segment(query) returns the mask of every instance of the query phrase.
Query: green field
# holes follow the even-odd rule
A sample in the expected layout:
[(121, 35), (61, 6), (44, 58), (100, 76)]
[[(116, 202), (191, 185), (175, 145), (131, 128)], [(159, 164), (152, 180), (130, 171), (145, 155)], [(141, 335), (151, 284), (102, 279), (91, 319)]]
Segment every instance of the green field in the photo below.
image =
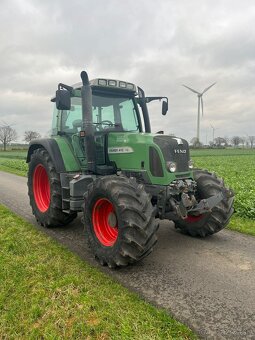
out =
[(25, 160), (27, 154), (27, 150), (2, 151), (1, 149), (0, 154), (0, 170), (5, 171), (22, 176), (26, 176), (27, 174), (27, 165)]
[[(230, 224), (230, 228), (236, 230), (254, 235), (255, 235), (255, 174), (254, 170), (255, 166), (255, 150), (247, 149), (204, 149), (202, 150), (191, 150), (191, 156), (195, 163), (196, 167), (210, 170), (216, 172), (220, 177), (224, 178), (226, 185), (230, 186), (235, 192), (235, 217)], [(14, 152), (0, 152), (0, 170), (8, 171), (19, 175), (26, 176), (27, 172), (27, 165), (25, 161), (26, 151)]]
[(0, 335), (0, 339), (124, 339), (193, 339), (197, 338), (187, 327), (170, 317), (165, 311), (157, 309), (144, 301), (135, 294), (130, 292), (108, 276), (84, 262), (65, 248), (0, 205)]
[(239, 148), (228, 148), (226, 149), (191, 149), (191, 155), (192, 157), (199, 156), (203, 157), (212, 156), (233, 156), (246, 155), (250, 155), (255, 154), (255, 149)]
[(25, 160), (27, 155), (27, 150), (16, 150), (12, 151), (0, 151), (0, 158), (15, 159), (21, 159)]

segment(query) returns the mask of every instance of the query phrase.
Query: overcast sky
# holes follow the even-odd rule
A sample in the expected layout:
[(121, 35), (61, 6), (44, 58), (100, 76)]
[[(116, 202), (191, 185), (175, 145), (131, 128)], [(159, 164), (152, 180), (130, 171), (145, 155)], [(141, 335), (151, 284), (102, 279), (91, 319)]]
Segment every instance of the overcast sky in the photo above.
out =
[(177, 1), (135, 0), (71, 0), (1, 0), (0, 25), (0, 123), (12, 124), (22, 141), (25, 130), (37, 130), (44, 136), (51, 127), (52, 105), (50, 98), (54, 93), (59, 82), (70, 84), (80, 81), (79, 74), (82, 69), (87, 69), (90, 78), (105, 77), (121, 79), (135, 83), (143, 88), (147, 95), (165, 95), (169, 97), (169, 111), (165, 117), (161, 116), (160, 103), (151, 103), (149, 107), (153, 131), (163, 130), (167, 133), (173, 133), (189, 140), (196, 135), (197, 96), (180, 85), (185, 84), (199, 91), (216, 81), (216, 85), (204, 95), (204, 116), (201, 122), (201, 140), (204, 142), (212, 140), (212, 125), (216, 127), (215, 136), (255, 135), (255, 2), (247, 0), (241, 1), (220, 0), (208, 1), (183, 0)]

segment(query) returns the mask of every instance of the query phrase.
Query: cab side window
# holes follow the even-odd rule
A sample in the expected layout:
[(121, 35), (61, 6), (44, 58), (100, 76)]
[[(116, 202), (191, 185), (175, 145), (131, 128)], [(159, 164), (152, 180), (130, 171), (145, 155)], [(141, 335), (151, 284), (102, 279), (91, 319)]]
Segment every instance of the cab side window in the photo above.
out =
[(120, 107), (120, 115), (123, 129), (125, 130), (123, 131), (139, 131), (139, 125), (137, 119), (137, 115), (135, 110), (133, 101), (130, 99), (129, 99), (122, 102), (119, 107)]
[(80, 98), (74, 97), (72, 98), (71, 99), (71, 110), (69, 111), (62, 111), (61, 120), (61, 130), (67, 133), (76, 133), (80, 131), (82, 126), (82, 111), (81, 107)]

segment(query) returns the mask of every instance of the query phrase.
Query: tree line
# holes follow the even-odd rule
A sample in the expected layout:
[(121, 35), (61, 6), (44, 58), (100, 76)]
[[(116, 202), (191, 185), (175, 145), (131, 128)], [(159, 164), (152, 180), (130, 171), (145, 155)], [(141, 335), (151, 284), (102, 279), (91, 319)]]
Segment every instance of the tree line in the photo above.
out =
[[(228, 137), (216, 137), (214, 140), (209, 142), (208, 146), (213, 147), (223, 147), (232, 146), (236, 147), (240, 146), (254, 148), (255, 144), (255, 136), (248, 136), (244, 137), (240, 136), (234, 136), (230, 138)], [(197, 137), (195, 137), (191, 139), (190, 144), (194, 147), (202, 147), (204, 146), (202, 142), (198, 141)]]
[[(9, 125), (4, 125), (0, 126), (0, 142), (2, 143), (4, 151), (6, 151), (7, 147), (11, 142), (15, 142), (18, 138), (18, 134), (17, 134), (16, 130)], [(39, 133), (35, 131), (27, 130), (29, 131), (25, 131), (23, 140), (27, 143), (29, 143), (31, 140), (40, 138), (41, 137), (40, 133)]]

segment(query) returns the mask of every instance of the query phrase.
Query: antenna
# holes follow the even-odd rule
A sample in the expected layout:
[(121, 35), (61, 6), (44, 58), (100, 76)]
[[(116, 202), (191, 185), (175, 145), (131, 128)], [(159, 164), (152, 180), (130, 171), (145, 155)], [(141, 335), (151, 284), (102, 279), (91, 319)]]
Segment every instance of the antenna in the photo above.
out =
[(193, 92), (193, 93), (197, 94), (198, 100), (198, 108), (197, 125), (197, 137), (198, 143), (200, 140), (200, 108), (201, 106), (202, 115), (203, 117), (204, 111), (203, 98), (203, 94), (209, 90), (212, 87), (217, 83), (215, 82), (203, 90), (201, 93), (183, 84), (182, 86), (183, 86)]

